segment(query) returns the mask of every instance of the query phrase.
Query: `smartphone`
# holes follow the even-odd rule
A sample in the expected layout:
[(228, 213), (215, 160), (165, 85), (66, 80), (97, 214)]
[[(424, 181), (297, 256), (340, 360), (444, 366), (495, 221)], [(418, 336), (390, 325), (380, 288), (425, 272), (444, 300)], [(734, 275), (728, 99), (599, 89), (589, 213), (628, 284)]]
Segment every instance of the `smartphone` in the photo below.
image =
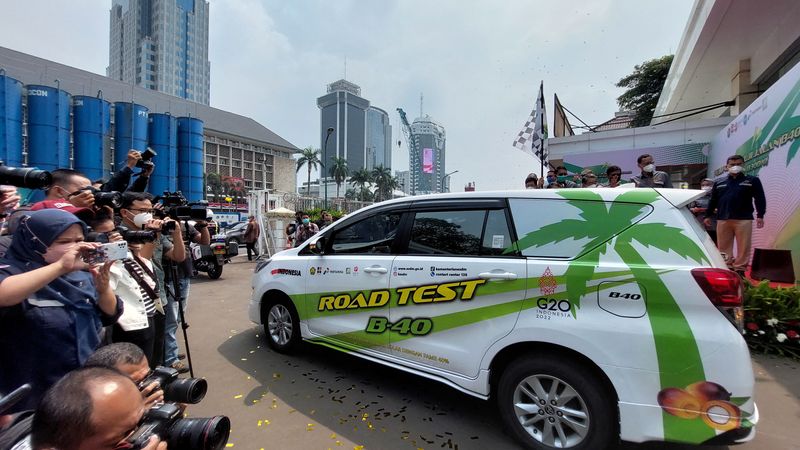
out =
[(128, 245), (126, 241), (118, 241), (104, 244), (87, 252), (83, 259), (90, 264), (100, 264), (109, 261), (114, 261), (126, 258), (128, 253)]

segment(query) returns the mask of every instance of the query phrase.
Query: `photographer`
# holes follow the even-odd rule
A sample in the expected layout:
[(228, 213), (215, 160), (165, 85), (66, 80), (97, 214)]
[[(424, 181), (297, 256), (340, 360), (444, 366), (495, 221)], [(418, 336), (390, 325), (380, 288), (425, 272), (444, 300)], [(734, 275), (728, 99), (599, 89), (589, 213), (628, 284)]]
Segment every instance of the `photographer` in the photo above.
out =
[[(155, 167), (153, 163), (148, 161), (144, 161), (142, 153), (135, 150), (130, 150), (127, 155), (127, 162), (125, 167), (115, 173), (108, 182), (101, 185), (100, 190), (104, 192), (113, 192), (111, 191), (122, 192), (128, 191), (135, 192), (142, 192), (146, 191), (149, 178)], [(142, 169), (137, 178), (129, 188), (130, 180), (134, 174), (133, 170), (136, 166)]]
[(151, 261), (141, 258), (140, 252), (143, 245), (141, 241), (130, 239), (130, 233), (123, 237), (115, 231), (113, 213), (107, 207), (98, 212), (90, 224), (93, 230), (92, 237), (100, 242), (116, 242), (128, 238), (128, 256), (124, 259), (115, 261), (111, 267), (110, 274), (111, 287), (124, 304), (123, 314), (112, 328), (112, 342), (128, 342), (139, 346), (148, 360), (153, 358), (153, 351), (156, 340), (156, 316), (160, 314), (161, 331), (163, 335), (164, 311), (158, 293), (158, 286)]
[(45, 200), (65, 200), (74, 205), (80, 207), (93, 208), (95, 201), (94, 194), (86, 188), (91, 188), (91, 182), (83, 173), (70, 169), (57, 169), (51, 172), (52, 178), (52, 184), (46, 192)]
[(101, 326), (113, 324), (122, 313), (122, 304), (115, 295), (109, 283), (110, 263), (92, 267), (83, 261), (85, 254), (100, 244), (83, 242), (88, 228), (76, 216), (60, 209), (47, 209), (30, 213), (21, 219), (7, 253), (0, 263), (0, 392), (8, 392), (25, 383), (30, 383), (33, 389), (30, 395), (16, 406), (16, 410), (29, 409), (37, 404), (45, 390), (61, 376), (82, 365), (99, 344)]
[[(65, 450), (112, 450), (116, 448), (126, 448), (125, 440), (138, 425), (147, 410), (135, 384), (127, 377), (112, 369), (95, 367), (77, 369), (63, 377), (48, 390), (34, 416), (31, 437), (32, 448), (36, 450), (52, 449)], [(144, 450), (167, 450), (167, 445), (154, 436)]]
[[(141, 259), (145, 259), (152, 263), (156, 280), (160, 299), (168, 299), (165, 288), (165, 277), (161, 258), (165, 257), (172, 261), (181, 262), (185, 260), (187, 255), (183, 243), (181, 228), (170, 218), (159, 220), (153, 218), (153, 211), (152, 197), (149, 193), (127, 192), (123, 194), (122, 205), (120, 209), (121, 225), (132, 230), (148, 229), (157, 232), (157, 239), (153, 242), (143, 244), (139, 255)], [(164, 347), (164, 326), (159, 323), (160, 317), (155, 315), (155, 337), (152, 364), (159, 365), (163, 363)], [(171, 313), (171, 307), (167, 304), (165, 321), (168, 321)], [(161, 232), (166, 224), (171, 224), (165, 226), (170, 229), (168, 236)]]
[[(149, 362), (146, 356), (138, 346), (127, 342), (119, 342), (102, 347), (90, 356), (86, 362), (85, 367), (103, 367), (116, 370), (130, 378), (137, 386), (148, 377), (151, 371)], [(163, 403), (165, 394), (156, 381), (146, 386), (140, 386), (142, 397), (147, 408)]]

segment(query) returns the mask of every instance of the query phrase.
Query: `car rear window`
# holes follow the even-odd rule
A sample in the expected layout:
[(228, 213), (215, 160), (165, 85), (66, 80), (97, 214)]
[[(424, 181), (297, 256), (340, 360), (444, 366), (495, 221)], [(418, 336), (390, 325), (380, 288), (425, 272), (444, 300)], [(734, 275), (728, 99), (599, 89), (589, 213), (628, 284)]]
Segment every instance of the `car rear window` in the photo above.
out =
[(627, 228), (640, 221), (652, 211), (652, 206), (646, 204), (584, 200), (550, 199), (510, 199), (509, 202), (517, 235), (517, 245), (523, 256), (566, 259), (576, 258), (607, 241)]

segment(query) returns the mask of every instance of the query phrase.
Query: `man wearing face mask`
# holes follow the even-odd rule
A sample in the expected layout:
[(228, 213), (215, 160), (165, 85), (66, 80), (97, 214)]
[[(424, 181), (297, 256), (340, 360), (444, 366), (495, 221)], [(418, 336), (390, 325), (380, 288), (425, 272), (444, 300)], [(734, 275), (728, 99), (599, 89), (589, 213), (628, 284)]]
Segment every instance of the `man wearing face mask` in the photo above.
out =
[(525, 189), (541, 189), (543, 186), (543, 179), (538, 179), (538, 176), (534, 173), (530, 173), (525, 180)]
[[(174, 222), (170, 217), (163, 220), (153, 219), (153, 210), (152, 197), (149, 193), (127, 192), (123, 195), (122, 205), (120, 212), (123, 226), (133, 230), (148, 229), (158, 232), (158, 236), (154, 243), (143, 244), (138, 256), (151, 262), (158, 286), (159, 298), (171, 300), (167, 295), (165, 285), (165, 275), (162, 263), (162, 258), (166, 258), (176, 263), (181, 263), (188, 257), (183, 243), (181, 226), (175, 226), (167, 237), (160, 232), (165, 222)], [(162, 316), (155, 315), (154, 331), (156, 336), (153, 351), (153, 363), (159, 365), (163, 363), (165, 342), (171, 336), (165, 332), (166, 322), (175, 323), (176, 310), (168, 303), (165, 312), (164, 323), (160, 323)], [(171, 337), (174, 341), (174, 331)]]
[[(717, 238), (716, 227), (717, 223), (715, 214), (712, 212), (708, 212), (708, 206), (710, 199), (714, 180), (710, 178), (705, 178), (701, 183), (701, 189), (706, 192), (704, 196), (696, 200), (689, 205), (690, 210), (698, 221), (703, 224), (707, 232), (715, 244), (717, 243)], [(707, 215), (712, 218), (711, 223), (706, 226), (704, 220)]]
[(637, 164), (641, 171), (641, 175), (634, 176), (631, 180), (634, 182), (637, 188), (672, 188), (673, 186), (670, 177), (666, 172), (658, 171), (656, 169), (652, 155), (644, 154), (637, 157)]
[[(726, 167), (729, 175), (713, 184), (704, 223), (711, 226), (712, 213), (716, 211), (718, 248), (726, 255), (728, 265), (743, 277), (749, 262), (754, 205), (756, 212), (756, 228), (763, 228), (766, 202), (763, 186), (757, 177), (747, 175), (743, 173), (744, 158), (738, 154), (728, 157)], [(737, 251), (735, 257), (733, 253), (734, 239)]]
[(298, 227), (295, 233), (295, 247), (299, 247), (303, 243), (319, 231), (318, 227), (315, 223), (311, 222), (308, 214), (303, 214), (301, 221), (301, 223)]

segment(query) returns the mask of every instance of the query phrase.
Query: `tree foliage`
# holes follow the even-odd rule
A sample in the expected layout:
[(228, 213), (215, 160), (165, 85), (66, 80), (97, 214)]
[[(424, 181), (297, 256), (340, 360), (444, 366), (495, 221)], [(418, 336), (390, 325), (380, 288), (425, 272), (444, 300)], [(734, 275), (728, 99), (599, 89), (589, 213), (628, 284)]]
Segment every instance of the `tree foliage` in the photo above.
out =
[(341, 186), (349, 175), (349, 170), (346, 158), (340, 157), (333, 157), (331, 165), (329, 175), (333, 178), (336, 183), (337, 187), (336, 197), (338, 198)]
[(635, 66), (633, 72), (617, 82), (615, 86), (628, 89), (616, 99), (621, 109), (632, 111), (636, 114), (631, 123), (632, 127), (649, 125), (668, 74), (674, 55), (667, 55), (660, 58), (650, 60)]
[(310, 192), (310, 181), (312, 168), (314, 171), (320, 166), (324, 166), (324, 165), (319, 158), (320, 154), (320, 150), (312, 147), (306, 147), (301, 151), (301, 155), (297, 162), (296, 173), (305, 165), (307, 168), (307, 192)]

